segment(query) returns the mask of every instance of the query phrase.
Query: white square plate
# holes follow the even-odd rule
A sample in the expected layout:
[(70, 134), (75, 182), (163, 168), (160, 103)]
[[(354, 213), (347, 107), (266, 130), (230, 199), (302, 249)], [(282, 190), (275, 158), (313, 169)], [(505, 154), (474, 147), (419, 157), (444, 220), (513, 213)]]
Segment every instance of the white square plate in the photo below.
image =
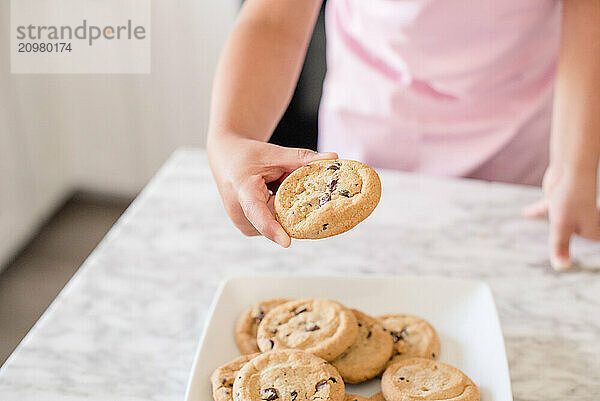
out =
[[(490, 288), (484, 282), (433, 277), (363, 276), (325, 276), (270, 275), (266, 276), (238, 277), (223, 282), (214, 298), (195, 359), (186, 394), (186, 401), (207, 401), (213, 399), (209, 377), (214, 369), (240, 355), (233, 336), (235, 322), (239, 315), (252, 304), (263, 299), (275, 297), (285, 297), (298, 299), (314, 297), (329, 298), (372, 315), (388, 313), (408, 313), (420, 316), (429, 321), (437, 330), (441, 343), (440, 361), (454, 365), (466, 373), (481, 388), (481, 401), (513, 401), (510, 380), (502, 333)], [(375, 379), (363, 384), (347, 386), (348, 393), (370, 396), (381, 390), (379, 380)]]

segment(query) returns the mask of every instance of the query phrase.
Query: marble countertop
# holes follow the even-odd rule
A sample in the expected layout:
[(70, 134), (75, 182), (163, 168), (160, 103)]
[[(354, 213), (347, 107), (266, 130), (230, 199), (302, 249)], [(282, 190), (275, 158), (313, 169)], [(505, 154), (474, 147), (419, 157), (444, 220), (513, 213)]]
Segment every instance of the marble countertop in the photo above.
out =
[(182, 400), (198, 340), (210, 303), (220, 281), (229, 274), (263, 272), (298, 272), (418, 275), (435, 275), (481, 279), (490, 284), (497, 304), (506, 343), (515, 401), (596, 401), (600, 395), (600, 245), (576, 240), (573, 249), (583, 267), (562, 275), (551, 270), (547, 254), (547, 224), (543, 221), (527, 221), (520, 216), (521, 207), (541, 195), (537, 188), (463, 180), (433, 178), (382, 171), (383, 199), (371, 217), (347, 234), (323, 241), (296, 241), (286, 251), (262, 238), (246, 238), (236, 231), (226, 217), (210, 174), (205, 155), (201, 150), (180, 150), (170, 159), (105, 238), (0, 370), (0, 400), (97, 400), (156, 401)]

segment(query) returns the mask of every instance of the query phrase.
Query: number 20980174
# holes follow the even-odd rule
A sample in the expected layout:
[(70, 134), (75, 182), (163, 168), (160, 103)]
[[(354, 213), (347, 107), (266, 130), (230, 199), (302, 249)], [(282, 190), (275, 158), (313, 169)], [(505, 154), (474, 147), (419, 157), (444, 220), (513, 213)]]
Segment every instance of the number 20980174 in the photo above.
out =
[(18, 45), (18, 53), (35, 53), (39, 52), (54, 53), (58, 53), (71, 52), (72, 50), (70, 42), (40, 42), (42, 43), (34, 42), (19, 42)]

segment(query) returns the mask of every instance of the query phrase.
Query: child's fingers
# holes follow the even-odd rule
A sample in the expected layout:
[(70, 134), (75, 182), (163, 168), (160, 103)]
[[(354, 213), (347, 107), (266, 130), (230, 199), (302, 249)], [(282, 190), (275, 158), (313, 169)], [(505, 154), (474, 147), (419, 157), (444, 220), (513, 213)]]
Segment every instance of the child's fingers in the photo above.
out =
[(582, 224), (581, 230), (578, 231), (578, 234), (584, 238), (595, 241), (600, 241), (600, 211), (598, 211), (595, 216), (595, 218), (590, 219), (586, 221)]
[(550, 244), (550, 259), (552, 267), (556, 270), (562, 271), (571, 268), (571, 261), (569, 251), (570, 238), (574, 231), (571, 226), (561, 222), (551, 222), (550, 229), (549, 246)]
[(530, 218), (539, 218), (547, 216), (548, 212), (548, 202), (545, 198), (536, 202), (525, 207), (522, 212), (525, 217)]
[(589, 240), (596, 241), (600, 241), (600, 228), (591, 229), (591, 228), (582, 233), (581, 236), (582, 237)]
[(238, 205), (240, 217), (232, 218), (234, 225), (246, 236), (256, 236), (261, 235), (259, 231), (251, 224), (245, 216), (243, 211), (239, 205)]
[(222, 194), (223, 199), (223, 203), (226, 211), (233, 223), (244, 235), (249, 236), (256, 236), (260, 234), (252, 224), (248, 220), (245, 216), (243, 211), (239, 203), (238, 194), (232, 191), (227, 191)]
[(287, 170), (292, 171), (302, 166), (314, 161), (319, 160), (337, 159), (338, 157), (337, 153), (329, 152), (323, 153), (319, 153), (308, 149), (279, 147), (278, 153), (276, 156), (277, 163)]
[(284, 173), (284, 174), (274, 181), (267, 183), (267, 187), (272, 193), (276, 193), (278, 189), (281, 184), (290, 174), (289, 172)]
[(260, 177), (254, 177), (242, 185), (239, 191), (239, 201), (244, 214), (251, 224), (264, 236), (285, 248), (289, 247), (291, 240), (279, 223), (275, 220), (274, 215), (268, 204), (270, 196), (264, 183)]

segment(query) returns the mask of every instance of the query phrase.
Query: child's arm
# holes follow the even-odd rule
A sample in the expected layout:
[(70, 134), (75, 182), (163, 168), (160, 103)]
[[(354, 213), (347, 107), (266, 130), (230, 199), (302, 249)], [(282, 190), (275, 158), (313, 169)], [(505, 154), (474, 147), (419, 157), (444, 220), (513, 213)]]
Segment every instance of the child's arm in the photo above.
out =
[(335, 154), (320, 155), (308, 150), (290, 149), (264, 143), (269, 138), (289, 102), (294, 89), (322, 0), (247, 0), (242, 8), (239, 18), (221, 56), (214, 83), (207, 146), (210, 164), (227, 212), (237, 227), (246, 235), (263, 235), (285, 247), (290, 245), (290, 238), (272, 216), (272, 198), (266, 184), (279, 180), (287, 173), (317, 158), (336, 158)]
[(550, 164), (544, 179), (545, 199), (527, 209), (526, 214), (533, 217), (548, 214), (550, 222), (550, 248), (552, 265), (558, 269), (567, 269), (571, 264), (569, 250), (570, 237), (573, 233), (592, 240), (600, 240), (600, 214), (597, 207), (597, 194), (598, 168), (600, 156), (600, 0), (563, 0), (563, 27), (559, 63), (556, 81), (551, 146)]

